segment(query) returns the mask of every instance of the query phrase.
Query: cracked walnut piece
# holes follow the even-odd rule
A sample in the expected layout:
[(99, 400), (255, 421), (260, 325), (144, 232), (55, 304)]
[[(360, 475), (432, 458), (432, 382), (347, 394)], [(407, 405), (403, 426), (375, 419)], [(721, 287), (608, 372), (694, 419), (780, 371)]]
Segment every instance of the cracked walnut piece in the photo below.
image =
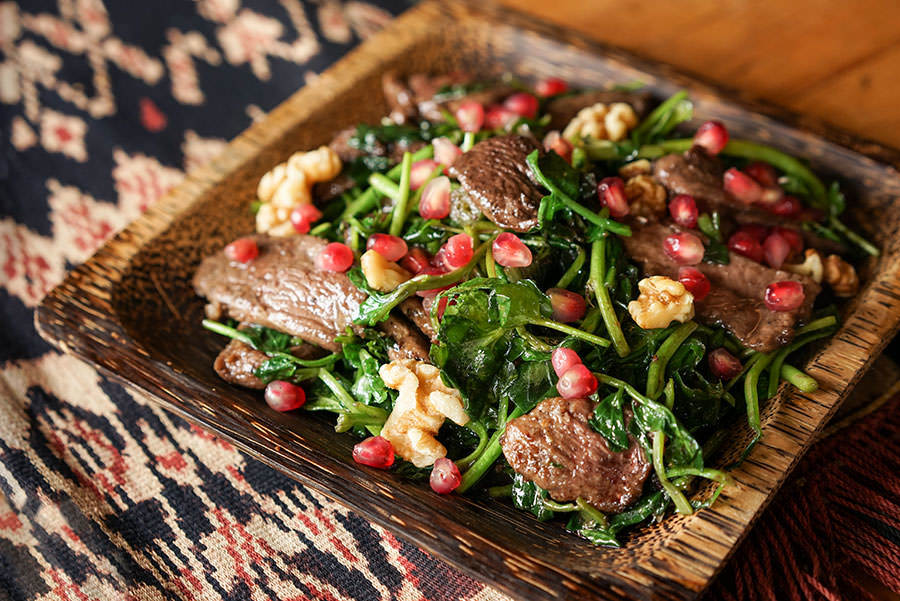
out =
[(333, 150), (325, 145), (313, 151), (295, 153), (287, 161), (276, 166), (262, 177), (257, 188), (257, 196), (261, 204), (256, 216), (257, 233), (267, 233), (274, 236), (287, 236), (295, 233), (289, 217), (292, 211), (298, 205), (312, 203), (312, 187), (316, 183), (329, 181), (337, 176), (342, 168), (341, 160)]
[(635, 216), (647, 219), (657, 219), (666, 212), (666, 206), (667, 193), (665, 187), (655, 181), (650, 175), (640, 174), (629, 178), (625, 183), (625, 193), (629, 203), (630, 213)]
[(827, 257), (824, 263), (823, 279), (830, 285), (836, 296), (843, 297), (852, 297), (859, 291), (859, 279), (854, 267), (836, 255), (832, 254)]
[(566, 127), (563, 133), (564, 138), (576, 144), (583, 138), (588, 137), (598, 140), (620, 141), (626, 137), (630, 129), (635, 127), (638, 123), (638, 118), (632, 107), (628, 104), (619, 102), (608, 105), (600, 103), (581, 109)]
[(821, 256), (816, 249), (806, 249), (804, 252), (804, 259), (803, 263), (797, 264), (786, 264), (781, 267), (785, 270), (794, 273), (808, 276), (818, 283), (822, 283), (824, 267)]
[(691, 319), (694, 315), (693, 296), (681, 283), (664, 276), (652, 276), (639, 281), (638, 286), (640, 293), (638, 299), (630, 302), (627, 308), (634, 321), (643, 329), (665, 328), (673, 321), (683, 323)]
[(386, 260), (383, 256), (374, 250), (367, 250), (360, 258), (361, 268), (369, 287), (382, 292), (394, 291), (398, 286), (411, 278), (412, 274), (408, 271), (394, 262)]
[(399, 396), (390, 415), (382, 428), (381, 436), (390, 441), (397, 455), (421, 468), (433, 465), (437, 459), (446, 455), (446, 448), (435, 438), (446, 417), (461, 426), (469, 422), (469, 417), (464, 409), (460, 392), (443, 384), (438, 368), (427, 363), (410, 359), (401, 359), (381, 366), (379, 374), (386, 386), (399, 391)]

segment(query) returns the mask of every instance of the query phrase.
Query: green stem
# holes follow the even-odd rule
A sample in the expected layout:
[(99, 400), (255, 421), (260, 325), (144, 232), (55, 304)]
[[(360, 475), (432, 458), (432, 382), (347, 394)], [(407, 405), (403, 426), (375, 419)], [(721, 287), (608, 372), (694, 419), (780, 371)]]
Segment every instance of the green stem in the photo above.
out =
[[(257, 350), (262, 350), (256, 347), (252, 338), (243, 332), (214, 320), (204, 319), (201, 323), (206, 329), (239, 341)], [(268, 357), (282, 357), (304, 367), (324, 367), (329, 366), (342, 357), (342, 354), (336, 353), (317, 359), (304, 360), (284, 352), (271, 352), (263, 351)]]
[(319, 236), (323, 234), (328, 231), (331, 226), (331, 222), (323, 222), (320, 223), (310, 230), (309, 235), (314, 236)]
[(538, 351), (547, 353), (552, 352), (554, 347), (546, 343), (527, 330), (525, 326), (520, 326), (515, 328), (517, 334)]
[(554, 501), (554, 500), (545, 498), (541, 500), (542, 505), (547, 509), (551, 511), (565, 513), (579, 511), (579, 506), (573, 503), (565, 504)]
[(586, 255), (584, 248), (579, 246), (578, 254), (573, 262), (556, 284), (556, 287), (565, 289), (574, 279), (585, 263)]
[(565, 324), (547, 319), (540, 318), (530, 322), (534, 325), (545, 327), (559, 331), (566, 334), (605, 348), (610, 345), (610, 341), (604, 338)]
[[(374, 208), (377, 204), (378, 198), (378, 191), (370, 187), (352, 202), (348, 204), (341, 216), (340, 221), (345, 221), (350, 217), (358, 214), (367, 212)], [(414, 162), (419, 160), (432, 158), (434, 150), (433, 146), (429, 144), (412, 154), (412, 161)], [(401, 175), (402, 164), (397, 164), (384, 175), (394, 181), (398, 180)]]
[(498, 276), (495, 262), (493, 256), (492, 246), (486, 250), (485, 257), (485, 272), (489, 278), (497, 278)]
[(814, 331), (837, 325), (837, 318), (833, 315), (829, 315), (810, 322), (801, 327), (796, 330), (795, 335), (798, 337)]
[(836, 216), (829, 217), (829, 225), (835, 230), (839, 231), (842, 235), (855, 244), (861, 249), (868, 254), (876, 257), (880, 255), (880, 250), (867, 240), (855, 232), (846, 227)]
[(581, 497), (578, 497), (575, 503), (577, 507), (582, 513), (582, 515), (589, 519), (585, 521), (592, 521), (597, 528), (604, 529), (608, 528), (608, 521), (606, 515), (601, 512)]
[(697, 327), (695, 322), (689, 321), (680, 325), (670, 334), (659, 348), (654, 356), (648, 371), (646, 397), (656, 400), (663, 391), (666, 367), (669, 360), (686, 339), (692, 334)]
[(337, 379), (327, 370), (320, 370), (319, 377), (323, 382), (335, 396), (345, 410), (349, 411), (354, 408), (354, 405), (358, 404)]
[[(767, 392), (769, 398), (776, 393), (780, 379), (783, 375), (783, 365), (789, 355), (810, 342), (829, 336), (832, 332), (828, 329), (835, 321), (834, 316), (830, 316), (809, 324), (807, 326), (811, 326), (817, 322), (822, 322), (828, 324), (819, 327), (807, 329), (791, 343), (781, 349), (775, 354), (771, 364), (771, 375)], [(833, 320), (830, 324), (825, 321), (829, 319)], [(808, 382), (803, 381), (804, 385), (808, 387)], [(804, 329), (800, 328), (797, 333)]]
[(400, 196), (400, 189), (396, 183), (384, 175), (379, 173), (372, 173), (368, 180), (370, 186), (382, 195), (395, 200)]
[[(499, 457), (502, 452), (499, 440), (505, 430), (505, 423), (497, 429), (491, 437), (483, 452), (475, 461), (463, 475), (460, 485), (456, 490), (456, 493), (463, 494), (480, 480)], [(521, 416), (524, 412), (518, 405), (509, 415), (509, 420)]]
[(630, 351), (629, 346), (624, 336), (609, 295), (609, 291), (602, 281), (602, 277), (606, 269), (606, 239), (602, 238), (592, 243), (589, 282), (594, 291), (603, 320), (617, 354), (621, 357), (625, 357)]
[(665, 387), (663, 391), (664, 392), (665, 402), (666, 407), (671, 411), (674, 406), (675, 399), (674, 380), (671, 378), (669, 378)]
[(816, 380), (802, 371), (788, 364), (783, 364), (780, 371), (781, 378), (785, 380), (803, 392), (808, 393), (815, 392), (818, 388), (818, 384)]
[(484, 425), (479, 422), (470, 420), (470, 422), (465, 426), (477, 434), (479, 438), (479, 442), (474, 451), (467, 456), (455, 462), (459, 469), (465, 469), (480, 456), (488, 442), (488, 436)]
[(402, 231), (407, 214), (407, 206), (409, 201), (410, 191), (410, 180), (412, 160), (412, 156), (409, 152), (405, 152), (401, 164), (401, 175), (399, 187), (399, 193), (393, 210), (389, 233), (394, 236), (399, 236)]
[(487, 490), (487, 494), (492, 498), (501, 498), (510, 497), (512, 494), (512, 484), (507, 485), (490, 487)]
[(652, 451), (652, 463), (656, 474), (661, 486), (666, 493), (672, 500), (678, 513), (685, 515), (689, 515), (693, 513), (692, 506), (680, 489), (668, 480), (664, 463), (665, 439), (665, 435), (662, 431), (658, 430), (653, 432)]
[(747, 372), (744, 381), (744, 392), (748, 423), (755, 435), (754, 439), (743, 453), (744, 457), (761, 437), (761, 427), (759, 409), (759, 404), (758, 383), (759, 377), (773, 359), (773, 354), (761, 354), (757, 355), (758, 358), (752, 366)]

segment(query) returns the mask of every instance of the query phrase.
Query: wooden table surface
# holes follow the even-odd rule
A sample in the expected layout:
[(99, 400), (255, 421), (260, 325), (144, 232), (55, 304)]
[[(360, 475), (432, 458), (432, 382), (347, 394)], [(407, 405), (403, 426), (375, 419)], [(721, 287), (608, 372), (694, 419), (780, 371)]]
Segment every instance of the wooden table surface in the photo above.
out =
[(631, 0), (501, 0), (507, 4), (584, 33), (599, 40), (631, 50), (640, 55), (673, 64), (680, 69), (784, 107), (800, 111), (867, 138), (900, 148), (900, 3), (895, 0), (795, 0), (790, 2), (770, 0), (685, 0), (669, 1)]

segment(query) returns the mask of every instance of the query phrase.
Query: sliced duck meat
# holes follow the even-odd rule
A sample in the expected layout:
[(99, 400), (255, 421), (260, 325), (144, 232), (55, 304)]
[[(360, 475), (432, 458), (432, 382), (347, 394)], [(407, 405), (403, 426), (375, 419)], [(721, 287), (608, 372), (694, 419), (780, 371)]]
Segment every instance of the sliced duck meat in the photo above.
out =
[[(740, 255), (729, 253), (730, 262), (726, 265), (702, 262), (694, 266), (708, 278), (711, 284), (711, 292), (701, 301), (694, 301), (697, 320), (708, 324), (721, 325), (727, 329), (749, 348), (763, 352), (772, 351), (790, 341), (798, 324), (809, 317), (814, 300), (820, 291), (820, 286), (811, 278), (781, 270), (772, 269)], [(663, 240), (678, 228), (664, 224), (633, 225), (631, 237), (622, 237), (629, 258), (638, 264), (645, 275), (662, 275), (677, 280), (680, 265), (668, 257), (663, 249)], [(772, 311), (764, 303), (765, 288), (771, 283), (784, 280), (795, 280), (803, 285), (805, 297), (802, 305), (793, 311)]]
[(254, 375), (257, 368), (261, 366), (269, 357), (265, 354), (238, 340), (233, 339), (228, 344), (217, 356), (214, 363), (214, 369), (219, 376), (227, 382), (252, 389), (264, 389), (266, 384)]
[(548, 128), (562, 131), (581, 109), (600, 103), (609, 104), (619, 102), (629, 104), (639, 117), (643, 115), (649, 106), (651, 99), (650, 94), (618, 91), (594, 90), (556, 97), (548, 102), (545, 112), (552, 117)]
[(538, 224), (538, 208), (544, 195), (534, 180), (526, 161), (527, 156), (539, 147), (531, 138), (515, 135), (507, 135), (487, 139), (475, 144), (472, 149), (458, 157), (450, 168), (450, 173), (458, 179), (472, 203), (476, 205), (487, 218), (499, 226), (519, 232), (526, 232)]
[(620, 512), (639, 497), (651, 466), (638, 442), (629, 435), (629, 447), (623, 452), (612, 452), (603, 436), (592, 429), (588, 422), (593, 410), (593, 404), (585, 398), (565, 399), (558, 397), (543, 400), (528, 414), (510, 421), (501, 439), (504, 456), (515, 471), (547, 491), (552, 498), (558, 501), (572, 501), (581, 497), (602, 512)]
[(491, 82), (474, 84), (470, 90), (464, 90), (462, 94), (441, 93), (443, 89), (455, 86), (465, 86), (473, 83), (473, 77), (463, 73), (455, 73), (444, 75), (413, 74), (405, 81), (394, 72), (388, 72), (382, 78), (383, 91), (391, 109), (390, 119), (398, 123), (406, 123), (424, 119), (432, 121), (444, 121), (443, 109), (453, 114), (463, 102), (470, 101), (478, 102), (486, 107), (499, 102), (517, 90), (505, 84)]
[[(242, 322), (253, 323), (291, 334), (313, 344), (332, 351), (340, 351), (340, 344), (333, 339), (344, 333), (358, 313), (360, 305), (365, 299), (365, 294), (354, 286), (344, 273), (318, 269), (315, 265), (315, 258), (328, 242), (313, 236), (300, 235), (282, 238), (259, 235), (253, 237), (259, 248), (259, 256), (248, 263), (231, 261), (221, 252), (204, 259), (192, 280), (197, 293), (222, 308), (227, 315)], [(392, 317), (381, 325), (389, 335), (396, 334), (395, 341), (411, 356), (427, 359), (427, 343), (409, 324), (397, 323), (400, 318)]]
[(399, 306), (400, 310), (408, 320), (414, 324), (430, 341), (435, 342), (437, 338), (437, 334), (432, 323), (429, 311), (424, 306), (424, 300), (418, 297), (412, 297), (403, 301)]
[(380, 325), (380, 329), (394, 340), (394, 344), (387, 349), (390, 360), (411, 359), (425, 361), (429, 361), (429, 346), (428, 342), (417, 329), (404, 318), (396, 316), (391, 316)]

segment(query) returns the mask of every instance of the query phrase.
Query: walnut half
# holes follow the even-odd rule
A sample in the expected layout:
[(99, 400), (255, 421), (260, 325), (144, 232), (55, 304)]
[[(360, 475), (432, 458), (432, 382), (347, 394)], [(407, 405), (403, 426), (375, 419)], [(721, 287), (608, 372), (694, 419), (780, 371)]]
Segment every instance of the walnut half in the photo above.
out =
[(683, 323), (691, 319), (694, 315), (693, 296), (681, 283), (664, 276), (652, 276), (639, 281), (638, 286), (640, 293), (638, 299), (629, 303), (628, 310), (635, 322), (643, 329), (665, 328), (673, 321)]
[(827, 257), (824, 263), (824, 270), (823, 275), (824, 279), (831, 287), (835, 294), (840, 297), (852, 297), (859, 291), (859, 279), (854, 267), (836, 255), (832, 254)]

